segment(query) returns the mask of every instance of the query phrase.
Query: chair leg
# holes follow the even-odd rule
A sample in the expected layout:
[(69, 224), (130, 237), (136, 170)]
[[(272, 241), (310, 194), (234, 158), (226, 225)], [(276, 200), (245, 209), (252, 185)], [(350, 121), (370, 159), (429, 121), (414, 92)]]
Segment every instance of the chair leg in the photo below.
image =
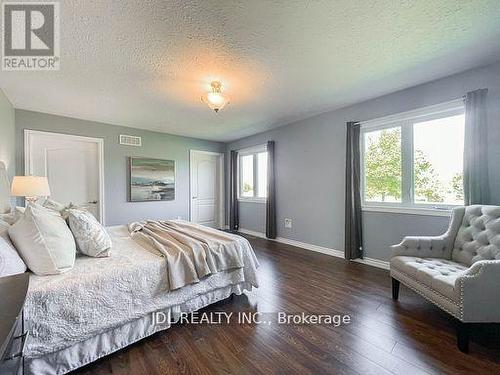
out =
[(457, 329), (457, 345), (459, 350), (464, 353), (468, 353), (469, 351), (470, 327), (472, 325), (469, 323), (458, 322)]
[(393, 300), (398, 300), (399, 294), (400, 283), (397, 279), (393, 278), (392, 279), (392, 296)]

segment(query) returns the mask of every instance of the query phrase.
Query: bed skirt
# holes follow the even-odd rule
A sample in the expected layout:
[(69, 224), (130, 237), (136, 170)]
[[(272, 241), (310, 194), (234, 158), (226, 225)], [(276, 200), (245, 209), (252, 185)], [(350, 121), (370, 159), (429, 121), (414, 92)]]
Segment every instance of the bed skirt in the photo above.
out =
[[(55, 375), (64, 374), (86, 365), (136, 342), (155, 333), (169, 328), (170, 324), (155, 325), (153, 321), (153, 312), (147, 315), (112, 329), (62, 350), (35, 358), (25, 358), (24, 374), (43, 375)], [(252, 291), (252, 283), (242, 282), (237, 284), (213, 290), (183, 303), (160, 311), (175, 318), (181, 313), (190, 313), (227, 298), (233, 294), (240, 295), (246, 290)]]

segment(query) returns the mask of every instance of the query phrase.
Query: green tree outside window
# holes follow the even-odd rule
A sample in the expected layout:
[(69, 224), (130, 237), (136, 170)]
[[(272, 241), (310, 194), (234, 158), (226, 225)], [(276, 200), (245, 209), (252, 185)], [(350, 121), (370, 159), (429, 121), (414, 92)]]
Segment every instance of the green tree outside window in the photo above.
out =
[[(379, 137), (370, 139), (368, 146), (365, 150), (365, 196), (366, 200), (385, 202), (389, 199), (400, 201), (402, 190), (402, 164), (401, 141), (401, 127), (381, 130)], [(439, 203), (444, 201), (444, 190), (437, 173), (425, 154), (420, 150), (415, 150), (414, 157), (414, 188), (416, 200)], [(453, 179), (451, 189), (458, 199), (463, 199), (462, 176), (457, 174)]]

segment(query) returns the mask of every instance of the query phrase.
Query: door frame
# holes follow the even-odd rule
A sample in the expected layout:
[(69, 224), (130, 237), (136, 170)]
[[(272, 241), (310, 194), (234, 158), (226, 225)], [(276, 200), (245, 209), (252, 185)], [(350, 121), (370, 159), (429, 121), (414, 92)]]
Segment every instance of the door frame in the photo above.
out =
[[(31, 156), (33, 144), (33, 136), (39, 135), (50, 136), (76, 141), (83, 141), (97, 144), (98, 160), (98, 183), (99, 217), (98, 219), (101, 224), (105, 225), (105, 200), (104, 167), (104, 138), (97, 138), (60, 133), (34, 130), (28, 129), (24, 129), (24, 171), (25, 175), (33, 174), (33, 166), (31, 162)], [(47, 165), (45, 165), (45, 177), (47, 174)]]
[(189, 181), (189, 219), (191, 222), (193, 215), (192, 193), (193, 187), (193, 175), (194, 171), (192, 167), (194, 163), (194, 157), (196, 154), (213, 155), (219, 157), (219, 165), (220, 171), (219, 182), (218, 217), (217, 224), (220, 230), (221, 229), (225, 228), (225, 170), (224, 166), (225, 158), (225, 152), (217, 152), (189, 149)]

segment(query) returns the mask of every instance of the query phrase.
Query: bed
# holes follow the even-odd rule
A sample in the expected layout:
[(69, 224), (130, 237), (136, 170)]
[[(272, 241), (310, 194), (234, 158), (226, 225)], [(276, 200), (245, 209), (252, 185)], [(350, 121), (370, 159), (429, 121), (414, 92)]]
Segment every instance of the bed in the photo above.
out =
[[(250, 246), (246, 246), (243, 255), (244, 268), (219, 272), (200, 281), (171, 292), (165, 289), (167, 273), (165, 260), (157, 255), (148, 243), (141, 243), (131, 238), (126, 225), (108, 228), (113, 242), (113, 252), (110, 258), (93, 258), (82, 256), (77, 257), (74, 268), (70, 271), (59, 275), (45, 276), (30, 275), (30, 285), (25, 306), (25, 322), (29, 332), (25, 355), (25, 374), (63, 374), (85, 365), (159, 331), (169, 328), (170, 324), (153, 324), (153, 312), (162, 312), (174, 319), (182, 312), (193, 312), (235, 294), (239, 295), (258, 286), (256, 271), (258, 263)], [(240, 236), (238, 241), (247, 241)]]
[[(73, 268), (68, 272), (47, 276), (30, 275), (30, 283), (24, 309), (24, 321), (29, 333), (25, 349), (25, 374), (47, 375), (64, 374), (94, 361), (155, 333), (169, 328), (179, 317), (181, 313), (193, 312), (229, 297), (233, 294), (239, 295), (258, 286), (257, 274), (258, 262), (248, 241), (242, 237), (225, 233), (237, 244), (242, 266), (213, 273), (195, 282), (172, 290), (169, 286), (169, 270), (166, 260), (151, 243), (140, 236), (132, 236), (129, 226), (106, 227), (112, 241), (111, 257), (100, 258), (78, 255)], [(160, 324), (153, 319), (157, 312), (171, 319)]]

